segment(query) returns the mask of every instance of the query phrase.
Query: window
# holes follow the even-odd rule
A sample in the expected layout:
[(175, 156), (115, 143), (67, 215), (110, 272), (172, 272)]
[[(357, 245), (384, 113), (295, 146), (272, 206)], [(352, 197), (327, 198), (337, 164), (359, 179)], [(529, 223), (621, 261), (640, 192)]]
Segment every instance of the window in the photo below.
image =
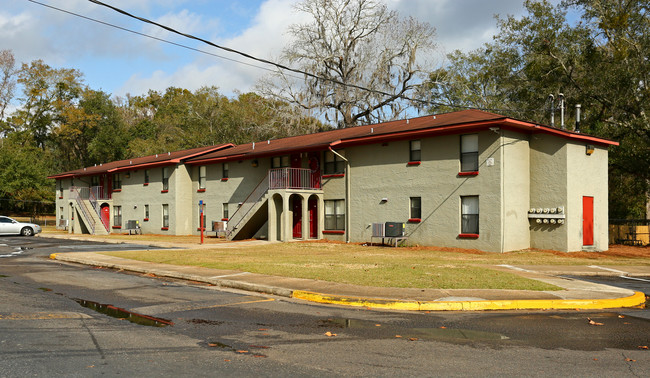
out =
[(277, 156), (272, 158), (271, 164), (271, 168), (282, 168), (289, 167), (290, 165), (290, 159), (288, 155), (284, 155), (286, 156)]
[(100, 185), (99, 182), (99, 177), (97, 176), (91, 176), (91, 187), (96, 187)]
[[(335, 154), (331, 151), (326, 151), (324, 161), (325, 161), (324, 170), (324, 174), (343, 174), (345, 171), (345, 162), (342, 158)], [(344, 151), (340, 151), (339, 154), (344, 156)]]
[(410, 219), (421, 219), (421, 197), (410, 197)]
[(206, 179), (207, 171), (206, 166), (200, 166), (199, 169), (199, 189), (205, 189), (206, 185)]
[(58, 185), (59, 193), (59, 197), (62, 198), (63, 196), (63, 184), (62, 180), (59, 180), (57, 181)]
[(63, 215), (64, 209), (63, 207), (60, 207), (59, 212), (59, 219), (62, 220), (64, 219), (64, 213)]
[(466, 135), (461, 135), (461, 172), (477, 172), (479, 168), (478, 165), (478, 134), (468, 134)]
[(409, 161), (413, 162), (422, 160), (421, 159), (421, 141), (419, 140), (414, 140), (409, 142), (409, 148), (410, 152)]
[(121, 190), (122, 185), (121, 182), (121, 177), (120, 173), (115, 173), (114, 175), (113, 173), (112, 188), (114, 190)]
[(122, 217), (121, 206), (114, 206), (113, 209), (113, 226), (116, 227), (121, 227), (122, 223)]
[(229, 167), (228, 163), (223, 163), (222, 170), (222, 179), (226, 179), (229, 178)]
[(479, 196), (461, 196), (461, 234), (479, 234)]
[(325, 210), (325, 230), (345, 230), (345, 200), (324, 200)]
[(165, 191), (169, 189), (169, 167), (163, 167), (162, 170), (162, 182), (163, 190)]
[(228, 203), (223, 203), (223, 219), (227, 219), (229, 218), (229, 214)]
[(162, 207), (162, 227), (164, 228), (168, 228), (169, 226), (169, 208), (167, 204), (163, 204)]
[(149, 206), (150, 205), (146, 204), (144, 206), (144, 220), (148, 220), (149, 218), (150, 213), (149, 210)]
[(144, 183), (145, 185), (149, 184), (150, 179), (149, 174), (149, 170), (144, 170)]

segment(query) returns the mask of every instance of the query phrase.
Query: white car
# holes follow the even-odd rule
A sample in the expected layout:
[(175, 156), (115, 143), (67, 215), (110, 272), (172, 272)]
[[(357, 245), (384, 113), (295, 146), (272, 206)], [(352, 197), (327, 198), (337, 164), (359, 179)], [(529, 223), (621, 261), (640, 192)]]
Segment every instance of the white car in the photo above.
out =
[(40, 226), (36, 224), (19, 222), (11, 218), (4, 216), (0, 216), (0, 235), (15, 235), (32, 236), (41, 232), (42, 231)]

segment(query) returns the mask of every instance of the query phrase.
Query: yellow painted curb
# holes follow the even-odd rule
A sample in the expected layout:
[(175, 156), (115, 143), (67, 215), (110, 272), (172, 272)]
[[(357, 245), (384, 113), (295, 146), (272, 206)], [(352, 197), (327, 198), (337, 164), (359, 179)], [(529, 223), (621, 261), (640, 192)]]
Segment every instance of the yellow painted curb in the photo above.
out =
[(57, 258), (57, 254), (55, 253), (53, 253), (49, 255), (50, 260), (51, 259), (55, 259)]
[(294, 290), (292, 296), (294, 298), (320, 303), (333, 304), (384, 309), (420, 311), (465, 311), (498, 310), (571, 309), (598, 309), (640, 306), (645, 303), (645, 294), (641, 292), (635, 292), (632, 296), (620, 298), (608, 299), (542, 300), (496, 300), (474, 301), (406, 301), (379, 299), (329, 295), (306, 291)]

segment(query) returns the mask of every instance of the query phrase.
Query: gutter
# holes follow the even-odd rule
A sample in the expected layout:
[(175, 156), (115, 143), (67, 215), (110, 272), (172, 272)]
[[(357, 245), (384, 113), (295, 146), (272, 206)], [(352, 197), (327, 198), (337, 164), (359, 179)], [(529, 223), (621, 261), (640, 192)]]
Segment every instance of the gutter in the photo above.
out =
[(350, 197), (351, 199), (350, 190), (350, 165), (349, 160), (334, 150), (329, 145), (328, 149), (334, 154), (346, 162), (345, 183), (345, 193), (346, 213), (345, 217), (346, 221), (345, 234), (346, 243), (350, 243), (350, 214), (351, 208)]

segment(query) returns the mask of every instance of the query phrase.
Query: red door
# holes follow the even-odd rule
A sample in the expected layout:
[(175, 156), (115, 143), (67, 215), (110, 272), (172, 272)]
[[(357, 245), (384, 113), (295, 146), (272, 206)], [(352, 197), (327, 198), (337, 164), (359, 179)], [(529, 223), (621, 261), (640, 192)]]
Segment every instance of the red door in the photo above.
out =
[(302, 202), (299, 198), (293, 199), (293, 238), (302, 238)]
[(309, 238), (317, 238), (318, 219), (317, 214), (317, 200), (312, 198), (308, 201), (309, 217)]
[(583, 199), (583, 246), (590, 246), (594, 244), (593, 235), (593, 197), (584, 196)]
[(101, 207), (101, 217), (102, 223), (106, 226), (108, 226), (110, 221), (110, 207), (107, 205)]

